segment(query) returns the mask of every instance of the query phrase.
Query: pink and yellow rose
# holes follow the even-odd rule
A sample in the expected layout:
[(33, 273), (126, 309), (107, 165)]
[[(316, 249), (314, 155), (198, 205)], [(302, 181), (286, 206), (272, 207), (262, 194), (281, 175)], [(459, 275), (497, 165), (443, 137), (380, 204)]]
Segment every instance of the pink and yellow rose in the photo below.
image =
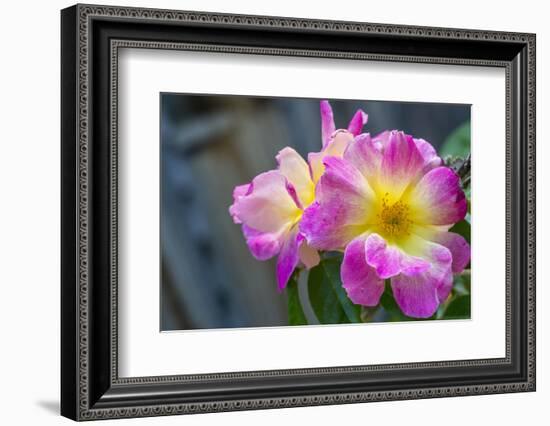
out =
[(374, 138), (364, 134), (348, 147), (342, 158), (328, 157), (324, 160), (326, 170), (317, 186), (316, 200), (304, 213), (300, 228), (310, 246), (323, 250), (345, 250), (341, 270), (342, 283), (350, 299), (356, 304), (367, 306), (377, 305), (384, 290), (385, 279), (389, 279), (396, 302), (407, 316), (425, 318), (433, 315), (441, 302), (447, 298), (452, 287), (454, 273), (460, 273), (470, 260), (470, 247), (463, 237), (448, 231), (450, 227), (465, 218), (467, 202), (455, 172), (444, 166), (429, 142), (393, 130)]
[(331, 108), (327, 101), (321, 101), (322, 150), (309, 154), (307, 163), (293, 148), (284, 148), (277, 156), (278, 168), (258, 175), (248, 184), (236, 187), (230, 212), (235, 223), (240, 223), (251, 254), (261, 261), (277, 255), (277, 279), (279, 288), (283, 289), (297, 266), (313, 267), (320, 262), (319, 251), (344, 251), (341, 272), (342, 283), (352, 303), (365, 306), (377, 306), (385, 287), (385, 281), (389, 279), (394, 297), (401, 310), (410, 317), (425, 318), (432, 316), (452, 290), (453, 275), (461, 272), (470, 260), (470, 247), (462, 236), (448, 231), (454, 224), (464, 219), (467, 211), (467, 202), (456, 172), (445, 166), (430, 143), (395, 130), (384, 132), (374, 137), (361, 131), (368, 117), (361, 109), (352, 118), (347, 129), (336, 129)]
[(300, 230), (299, 224), (304, 212), (315, 200), (315, 188), (325, 168), (323, 161), (328, 156), (341, 156), (347, 147), (359, 133), (368, 120), (367, 115), (360, 110), (352, 118), (347, 129), (336, 129), (330, 104), (324, 100), (320, 105), (321, 115), (322, 151), (309, 154), (307, 163), (293, 148), (287, 147), (280, 151), (277, 157), (278, 168), (258, 175), (248, 184), (237, 186), (233, 194), (234, 201), (229, 210), (234, 222), (242, 225), (242, 230), (252, 255), (259, 260), (266, 260), (277, 255), (277, 280), (279, 289), (284, 289), (295, 268), (301, 263), (308, 269), (319, 263), (320, 258), (317, 250), (308, 244)]

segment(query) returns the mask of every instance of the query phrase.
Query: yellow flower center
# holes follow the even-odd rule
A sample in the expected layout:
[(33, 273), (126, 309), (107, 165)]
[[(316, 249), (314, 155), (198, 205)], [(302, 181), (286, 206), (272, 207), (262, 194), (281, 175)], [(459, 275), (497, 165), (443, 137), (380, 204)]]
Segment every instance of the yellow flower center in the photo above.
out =
[(380, 230), (384, 237), (393, 240), (409, 235), (409, 229), (412, 223), (409, 217), (409, 206), (400, 200), (393, 203), (388, 203), (388, 193), (383, 198), (380, 212), (378, 216), (379, 221), (378, 225)]

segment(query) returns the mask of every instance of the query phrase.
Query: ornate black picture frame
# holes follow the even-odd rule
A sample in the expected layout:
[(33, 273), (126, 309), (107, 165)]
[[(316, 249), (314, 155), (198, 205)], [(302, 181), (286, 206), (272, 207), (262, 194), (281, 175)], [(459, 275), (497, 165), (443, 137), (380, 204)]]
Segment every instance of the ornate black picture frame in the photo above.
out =
[[(61, 12), (62, 86), (62, 176), (62, 264), (61, 305), (62, 335), (61, 414), (75, 420), (84, 420), (285, 407), (528, 391), (535, 391), (535, 34), (529, 34), (236, 15), (85, 5), (76, 5)], [(118, 376), (117, 275), (117, 86), (117, 60), (120, 47), (206, 51), (439, 64), (476, 65), (505, 68), (506, 75), (506, 354), (505, 358), (402, 364), (352, 366), (195, 375), (123, 378)]]

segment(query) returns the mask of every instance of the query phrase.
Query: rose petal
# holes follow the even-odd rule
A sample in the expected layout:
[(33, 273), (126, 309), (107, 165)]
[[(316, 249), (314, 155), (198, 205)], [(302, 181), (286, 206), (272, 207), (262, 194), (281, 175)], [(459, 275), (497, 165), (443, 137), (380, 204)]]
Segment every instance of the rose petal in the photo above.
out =
[(247, 184), (239, 185), (234, 188), (233, 194), (233, 198), (234, 202), (229, 208), (229, 212), (234, 222), (234, 223), (238, 224), (242, 223), (236, 215), (234, 206), (237, 201), (242, 197), (249, 194), (253, 186), (249, 183)]
[[(441, 165), (442, 161), (433, 147), (428, 141), (420, 138), (413, 138), (413, 141), (423, 159), (424, 164), (422, 174), (433, 168)], [(381, 153), (385, 150), (389, 143), (392, 133), (397, 131), (389, 131), (387, 130), (378, 134), (372, 138), (373, 144)], [(404, 135), (408, 138), (412, 137), (409, 135)]]
[(360, 134), (364, 126), (368, 121), (368, 115), (359, 109), (354, 115), (349, 123), (348, 127), (348, 131), (355, 136)]
[(314, 200), (314, 185), (311, 176), (309, 167), (305, 160), (293, 149), (289, 147), (286, 147), (278, 153), (276, 158), (279, 165), (279, 171), (286, 177), (287, 181), (291, 183), (296, 192), (297, 197), (301, 206), (307, 207)]
[(452, 256), (448, 249), (438, 244), (426, 242), (424, 255), (429, 261), (430, 267), (424, 272), (410, 276), (403, 273), (392, 278), (391, 284), (394, 297), (401, 310), (408, 316), (418, 318), (427, 318), (433, 315), (436, 311), (440, 303), (446, 299), (452, 287), (452, 273), (451, 268)]
[(343, 286), (352, 302), (356, 304), (367, 306), (374, 306), (378, 304), (381, 296), (384, 291), (384, 280), (379, 278), (373, 268), (368, 265), (365, 260), (365, 240), (364, 236), (360, 236), (352, 241), (346, 248), (341, 269), (341, 277)]
[(441, 165), (443, 160), (438, 156), (434, 147), (428, 142), (423, 139), (416, 139), (415, 137), (414, 141), (416, 145), (424, 160), (423, 174), (430, 170)]
[(356, 136), (354, 143), (349, 144), (343, 156), (344, 159), (354, 165), (367, 180), (370, 186), (374, 189), (378, 187), (378, 178), (382, 161), (382, 152), (375, 144), (370, 135), (367, 133)]
[(365, 231), (365, 225), (345, 225), (345, 218), (346, 212), (344, 207), (339, 208), (337, 203), (333, 205), (321, 207), (316, 201), (304, 211), (299, 227), (301, 232), (305, 235), (309, 245), (315, 248), (325, 250), (336, 250), (343, 249), (349, 241)]
[(314, 184), (316, 184), (325, 171), (324, 158), (328, 156), (342, 157), (346, 149), (353, 141), (353, 135), (345, 130), (338, 130), (333, 136), (321, 152), (313, 153), (308, 153), (308, 161), (311, 170), (311, 174)]
[(297, 207), (301, 210), (303, 210), (303, 206), (299, 198), (296, 190), (292, 184), (287, 180), (286, 179), (285, 186), (288, 193), (291, 197)]
[(326, 99), (320, 102), (321, 125), (322, 143), (322, 147), (325, 148), (328, 144), (335, 130), (335, 126), (334, 121), (333, 112), (329, 102)]
[(248, 195), (240, 197), (233, 205), (230, 210), (234, 216), (243, 223), (256, 230), (262, 232), (281, 232), (294, 222), (301, 212), (287, 188), (287, 179), (278, 171), (269, 171), (259, 175), (252, 181), (252, 190)]
[(374, 268), (380, 278), (386, 279), (397, 275), (403, 272), (412, 275), (417, 275), (427, 270), (430, 265), (428, 261), (419, 256), (415, 256), (402, 250), (402, 248), (395, 245), (388, 244), (386, 240), (374, 232), (367, 238), (365, 246), (365, 255), (367, 264)]
[(394, 202), (400, 199), (403, 193), (407, 187), (418, 180), (423, 170), (424, 164), (424, 160), (415, 143), (412, 137), (406, 135), (402, 132), (392, 131), (389, 136), (389, 140), (383, 151), (383, 155), (380, 173), (380, 184), (389, 198), (388, 202)]
[(291, 275), (298, 264), (299, 260), (299, 246), (301, 238), (298, 231), (298, 227), (296, 226), (285, 233), (282, 239), (282, 245), (277, 262), (276, 271), (277, 280), (279, 289), (283, 290), (286, 286)]
[(392, 131), (388, 130), (386, 130), (378, 134), (373, 137), (372, 138), (373, 143), (378, 150), (382, 153), (388, 144), (392, 133)]
[(422, 276), (409, 277), (404, 275), (400, 275), (392, 279), (391, 284), (394, 297), (401, 310), (405, 315), (415, 318), (427, 318), (433, 315), (436, 311), (440, 303), (437, 293), (437, 288), (434, 282)]
[(407, 196), (408, 202), (410, 208), (411, 216), (415, 223), (430, 225), (446, 225), (453, 224), (461, 220), (465, 217), (467, 210), (467, 202), (463, 191), (460, 186), (460, 180), (457, 174), (447, 167), (438, 167), (431, 170), (425, 175), (420, 180)]
[(266, 260), (271, 258), (279, 253), (281, 247), (280, 234), (276, 233), (263, 233), (253, 229), (245, 225), (243, 225), (242, 229), (248, 246), (253, 256), (259, 260)]
[(243, 196), (248, 195), (251, 191), (252, 187), (250, 183), (246, 183), (248, 184), (239, 185), (234, 188), (233, 195), (234, 201), (236, 201), (237, 200)]
[(393, 246), (388, 246), (385, 240), (377, 234), (372, 234), (367, 238), (365, 246), (365, 255), (367, 264), (375, 269), (378, 276), (384, 279), (389, 278), (398, 274), (401, 272), (401, 254), (399, 249)]
[(461, 235), (451, 232), (438, 232), (432, 240), (448, 248), (452, 255), (452, 272), (456, 274), (461, 273), (470, 261), (471, 251), (469, 244)]
[(368, 199), (374, 196), (373, 191), (364, 177), (356, 167), (351, 163), (341, 158), (330, 156), (324, 159), (326, 170), (316, 190), (317, 200), (322, 201), (328, 197), (333, 197), (338, 191), (344, 191), (346, 195), (353, 197), (362, 196), (363, 199)]
[(305, 239), (299, 244), (299, 258), (306, 268), (309, 269), (319, 264), (320, 260), (320, 256), (317, 250), (308, 245)]
[(374, 200), (374, 193), (360, 172), (350, 163), (335, 157), (326, 157), (325, 162), (327, 169), (316, 188), (316, 201), (305, 211), (299, 227), (306, 237), (309, 244), (316, 248), (330, 250), (342, 248), (356, 236), (364, 232), (366, 225), (374, 220), (375, 214), (372, 204)]
[(314, 184), (317, 184), (320, 178), (323, 174), (325, 170), (324, 164), (323, 163), (323, 159), (325, 156), (324, 152), (320, 152), (310, 153), (308, 155), (308, 162), (310, 166), (310, 171)]

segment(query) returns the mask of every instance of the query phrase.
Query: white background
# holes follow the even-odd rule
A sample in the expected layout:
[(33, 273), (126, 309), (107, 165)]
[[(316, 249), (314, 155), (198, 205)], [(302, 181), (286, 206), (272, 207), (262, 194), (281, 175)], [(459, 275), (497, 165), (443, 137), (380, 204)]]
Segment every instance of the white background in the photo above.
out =
[[(35, 2), (4, 3), (2, 10), (3, 23), (1, 27), (2, 59), (0, 86), (1, 123), (0, 184), (2, 205), (0, 225), (0, 287), (0, 320), (2, 335), (0, 371), (1, 415), (3, 424), (68, 424), (68, 420), (57, 417), (59, 385), (59, 9), (71, 4), (64, 1)], [(544, 218), (550, 217), (550, 205), (544, 193), (550, 184), (550, 169), (543, 159), (550, 158), (549, 131), (543, 121), (550, 113), (547, 78), (550, 74), (550, 29), (547, 24), (547, 14), (542, 1), (498, 1), (484, 2), (464, 0), (442, 6), (441, 2), (414, 1), (364, 2), (341, 0), (337, 2), (310, 2), (282, 1), (256, 2), (240, 0), (149, 1), (113, 2), (107, 0), (103, 3), (182, 9), (410, 24), (537, 32), (538, 178), (538, 290), (537, 294), (538, 388), (537, 393), (307, 408), (149, 419), (118, 420), (119, 424), (178, 424), (197, 425), (232, 424), (247, 425), (315, 422), (328, 425), (345, 422), (420, 425), (466, 425), (489, 420), (495, 425), (544, 424), (550, 398), (550, 369), (547, 361), (549, 354), (550, 316), (547, 309), (550, 272), (545, 267), (550, 256), (549, 244), (550, 230)]]
[[(119, 122), (120, 192), (125, 195), (121, 200), (119, 246), (120, 259), (119, 270), (119, 373), (122, 377), (209, 373), (228, 371), (260, 370), (464, 359), (498, 358), (505, 356), (505, 179), (505, 74), (503, 69), (494, 68), (420, 64), (380, 63), (309, 58), (230, 55), (214, 53), (124, 49), (119, 56)], [(472, 105), (472, 207), (472, 262), (475, 266), (472, 272), (472, 320), (384, 324), (265, 328), (159, 333), (159, 229), (158, 204), (150, 201), (159, 199), (159, 92), (183, 92), (275, 96), (314, 97), (460, 103)], [(485, 164), (491, 164), (497, 180), (483, 172)], [(492, 248), (492, 256), (484, 256), (486, 248)], [(219, 348), (223, 348), (223, 357), (219, 357)]]

